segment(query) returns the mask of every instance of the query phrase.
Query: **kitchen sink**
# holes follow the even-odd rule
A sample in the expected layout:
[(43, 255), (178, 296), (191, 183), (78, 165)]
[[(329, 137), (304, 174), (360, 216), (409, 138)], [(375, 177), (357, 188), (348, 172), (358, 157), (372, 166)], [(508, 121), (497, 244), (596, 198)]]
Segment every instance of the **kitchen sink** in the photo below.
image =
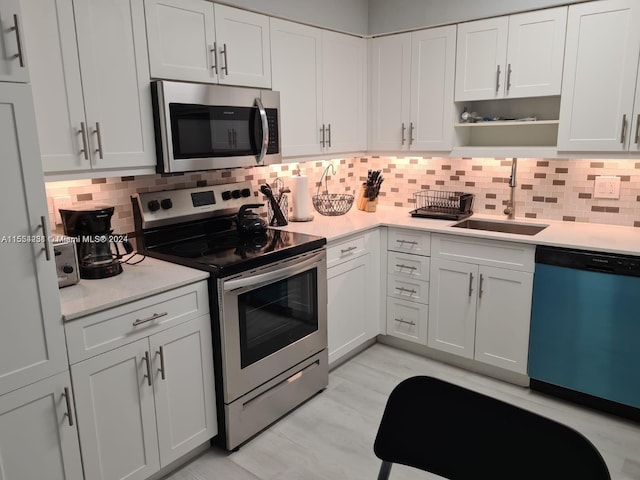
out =
[(540, 225), (516, 223), (474, 219), (468, 219), (453, 225), (453, 227), (506, 233), (522, 235), (535, 235), (546, 228), (548, 225)]

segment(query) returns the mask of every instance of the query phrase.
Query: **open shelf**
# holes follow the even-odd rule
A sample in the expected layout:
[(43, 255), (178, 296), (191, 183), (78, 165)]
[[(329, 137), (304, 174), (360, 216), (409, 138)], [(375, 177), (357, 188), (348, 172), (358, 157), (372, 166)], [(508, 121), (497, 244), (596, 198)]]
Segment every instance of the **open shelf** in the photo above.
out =
[(527, 121), (520, 121), (514, 120), (512, 121), (486, 121), (471, 123), (458, 123), (453, 126), (458, 127), (491, 127), (514, 126), (522, 126), (545, 125), (558, 125), (560, 120), (549, 120)]

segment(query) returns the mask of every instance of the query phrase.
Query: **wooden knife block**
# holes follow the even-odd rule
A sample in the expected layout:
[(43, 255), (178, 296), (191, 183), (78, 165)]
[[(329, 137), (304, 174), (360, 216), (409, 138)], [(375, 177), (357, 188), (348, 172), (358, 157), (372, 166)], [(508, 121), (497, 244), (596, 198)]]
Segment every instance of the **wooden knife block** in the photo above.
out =
[(378, 200), (377, 196), (372, 202), (365, 196), (366, 184), (363, 183), (360, 187), (356, 202), (357, 209), (367, 212), (375, 212), (377, 206)]

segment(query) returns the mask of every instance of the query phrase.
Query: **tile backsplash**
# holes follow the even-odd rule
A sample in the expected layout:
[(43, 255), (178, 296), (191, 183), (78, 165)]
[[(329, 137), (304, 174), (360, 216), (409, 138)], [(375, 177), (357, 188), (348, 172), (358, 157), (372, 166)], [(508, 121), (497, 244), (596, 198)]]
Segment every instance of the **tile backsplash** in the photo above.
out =
[[(266, 182), (271, 183), (279, 176), (287, 186), (287, 179), (298, 169), (310, 178), (309, 195), (314, 194), (321, 176), (328, 163), (334, 163), (336, 174), (329, 176), (327, 185), (330, 193), (355, 193), (360, 183), (366, 179), (368, 169), (382, 169), (385, 180), (382, 186), (379, 203), (413, 209), (415, 204), (413, 193), (424, 189), (461, 191), (475, 194), (474, 212), (501, 215), (509, 196), (508, 182), (511, 169), (511, 159), (486, 158), (392, 157), (380, 157), (372, 156), (283, 164), (265, 167), (254, 167), (180, 174), (163, 174), (128, 177), (103, 178), (46, 183), (47, 196), (52, 226), (55, 221), (53, 200), (57, 197), (69, 197), (73, 205), (106, 204), (116, 206), (112, 226), (117, 233), (131, 233), (134, 229), (130, 197), (134, 193), (201, 186), (242, 181), (252, 181), (258, 202), (266, 200), (259, 191), (259, 185)], [(580, 159), (562, 160), (519, 158), (516, 179), (516, 217), (610, 224), (640, 227), (640, 160), (596, 160)], [(595, 176), (613, 175), (621, 177), (620, 199), (597, 199), (593, 196)]]

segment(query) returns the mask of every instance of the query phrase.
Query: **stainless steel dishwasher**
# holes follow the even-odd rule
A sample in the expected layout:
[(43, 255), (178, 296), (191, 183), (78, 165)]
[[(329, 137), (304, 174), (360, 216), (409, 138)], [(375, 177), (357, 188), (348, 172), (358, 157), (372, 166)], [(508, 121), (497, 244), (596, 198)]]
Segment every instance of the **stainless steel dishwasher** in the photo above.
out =
[(536, 253), (528, 372), (531, 379), (531, 388), (567, 398), (590, 406), (635, 419), (640, 421), (640, 257), (538, 246)]

